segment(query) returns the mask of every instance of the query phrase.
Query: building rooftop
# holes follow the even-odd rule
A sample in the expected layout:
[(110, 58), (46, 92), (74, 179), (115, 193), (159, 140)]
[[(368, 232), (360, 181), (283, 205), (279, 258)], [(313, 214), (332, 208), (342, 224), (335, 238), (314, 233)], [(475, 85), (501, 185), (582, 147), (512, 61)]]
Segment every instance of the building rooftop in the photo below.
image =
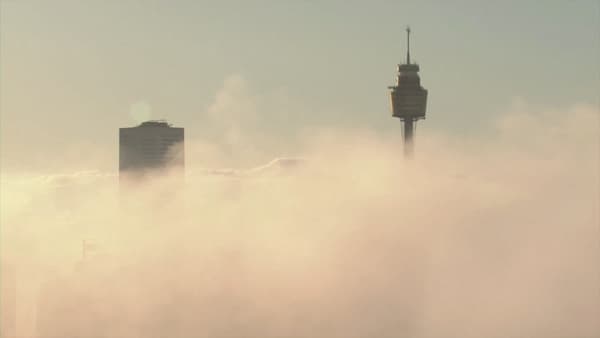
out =
[(151, 126), (158, 127), (169, 127), (173, 126), (170, 124), (165, 120), (161, 120), (163, 119), (159, 120), (152, 120), (146, 121), (141, 123), (138, 127), (147, 127)]

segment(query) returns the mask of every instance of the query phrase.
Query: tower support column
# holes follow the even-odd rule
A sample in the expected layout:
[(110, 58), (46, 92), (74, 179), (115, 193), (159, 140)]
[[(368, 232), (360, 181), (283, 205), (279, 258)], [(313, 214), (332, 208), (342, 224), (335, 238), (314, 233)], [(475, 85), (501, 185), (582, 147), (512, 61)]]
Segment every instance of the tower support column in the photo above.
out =
[(407, 157), (411, 157), (413, 152), (413, 146), (414, 124), (414, 120), (410, 118), (403, 120), (404, 128), (404, 155)]

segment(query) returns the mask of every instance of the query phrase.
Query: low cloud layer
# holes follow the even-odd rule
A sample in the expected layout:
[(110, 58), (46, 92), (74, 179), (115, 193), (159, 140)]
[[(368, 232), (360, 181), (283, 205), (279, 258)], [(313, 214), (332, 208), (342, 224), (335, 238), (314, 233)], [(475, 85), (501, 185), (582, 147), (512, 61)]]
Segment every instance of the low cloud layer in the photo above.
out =
[[(2, 173), (2, 271), (15, 270), (9, 275), (2, 273), (5, 285), (16, 280), (16, 329), (24, 337), (521, 337), (598, 337), (600, 313), (599, 173), (598, 107), (578, 106), (563, 112), (518, 108), (504, 116), (487, 137), (468, 139), (419, 130), (415, 159), (404, 161), (399, 135), (387, 137), (368, 130), (325, 129), (304, 138), (301, 153), (254, 169), (207, 170), (200, 158), (187, 157), (185, 186), (173, 181), (169, 174), (141, 185), (119, 187), (116, 174), (97, 172), (42, 176)], [(190, 140), (188, 145), (202, 146), (202, 141)], [(81, 241), (87, 242), (85, 259)]]

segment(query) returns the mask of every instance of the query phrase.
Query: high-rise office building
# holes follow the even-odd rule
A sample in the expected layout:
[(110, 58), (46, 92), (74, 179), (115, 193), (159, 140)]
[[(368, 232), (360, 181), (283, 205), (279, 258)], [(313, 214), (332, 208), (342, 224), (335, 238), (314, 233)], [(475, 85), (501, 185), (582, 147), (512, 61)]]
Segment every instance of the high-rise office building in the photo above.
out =
[(135, 177), (153, 172), (169, 169), (178, 170), (182, 172), (184, 167), (184, 128), (176, 128), (172, 126), (164, 120), (155, 120), (153, 121), (146, 121), (135, 127), (124, 128), (120, 128), (119, 133), (119, 171), (120, 175), (127, 175)]

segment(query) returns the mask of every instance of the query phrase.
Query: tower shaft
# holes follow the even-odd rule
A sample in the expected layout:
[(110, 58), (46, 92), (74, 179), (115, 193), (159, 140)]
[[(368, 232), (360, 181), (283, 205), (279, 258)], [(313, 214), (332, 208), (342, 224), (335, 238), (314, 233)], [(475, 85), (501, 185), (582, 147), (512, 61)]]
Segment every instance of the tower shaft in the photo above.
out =
[(407, 157), (411, 157), (413, 152), (413, 138), (414, 132), (415, 120), (411, 119), (405, 119), (404, 121), (403, 119), (404, 135), (404, 155)]

